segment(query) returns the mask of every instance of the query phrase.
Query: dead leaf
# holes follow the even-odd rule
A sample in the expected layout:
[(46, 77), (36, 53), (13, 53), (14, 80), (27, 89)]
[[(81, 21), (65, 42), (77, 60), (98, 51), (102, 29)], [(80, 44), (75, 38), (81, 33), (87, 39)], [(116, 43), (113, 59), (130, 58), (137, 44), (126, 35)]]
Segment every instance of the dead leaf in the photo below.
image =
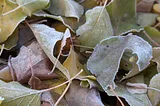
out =
[(91, 90), (87, 88), (83, 88), (79, 86), (79, 83), (75, 82), (77, 83), (73, 82), (71, 85), (71, 86), (69, 90), (65, 96), (65, 98), (67, 102), (69, 105), (70, 106), (104, 106), (104, 105), (101, 100), (99, 92), (95, 89), (91, 89)]
[(32, 44), (27, 47), (23, 46), (23, 48), (22, 46), (19, 54), (17, 57), (11, 58), (11, 62), (14, 72), (15, 76), (16, 74), (17, 81), (22, 82), (20, 83), (24, 83), (28, 81), (31, 76), (31, 72), (30, 59), (31, 57), (32, 64), (31, 64), (33, 68), (34, 74), (37, 77), (41, 79), (50, 79), (55, 77), (58, 76), (54, 73), (50, 75), (48, 75), (48, 72), (50, 72), (52, 67), (52, 64), (46, 56), (42, 50), (37, 42), (33, 42)]
[(137, 12), (150, 12), (152, 8), (153, 4), (155, 0), (141, 0), (141, 1), (137, 3)]

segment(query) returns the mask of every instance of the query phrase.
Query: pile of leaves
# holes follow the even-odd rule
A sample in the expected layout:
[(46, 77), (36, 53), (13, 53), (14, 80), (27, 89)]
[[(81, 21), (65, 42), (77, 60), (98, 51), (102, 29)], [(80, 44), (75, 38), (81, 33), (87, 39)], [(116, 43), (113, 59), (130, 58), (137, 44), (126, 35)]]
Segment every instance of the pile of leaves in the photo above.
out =
[(160, 106), (160, 23), (160, 0), (0, 0), (0, 80), (0, 106), (83, 106), (153, 106)]

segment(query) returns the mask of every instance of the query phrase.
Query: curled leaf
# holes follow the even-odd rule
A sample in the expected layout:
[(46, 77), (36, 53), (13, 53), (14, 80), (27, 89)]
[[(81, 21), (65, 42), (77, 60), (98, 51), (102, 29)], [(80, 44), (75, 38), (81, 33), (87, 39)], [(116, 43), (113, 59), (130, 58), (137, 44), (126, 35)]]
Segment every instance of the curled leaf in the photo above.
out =
[(138, 60), (135, 65), (138, 69), (138, 71), (133, 69), (129, 72), (128, 76), (130, 76), (130, 77), (137, 74), (139, 72), (143, 70), (149, 65), (149, 61), (151, 60), (152, 56), (152, 47), (145, 41), (141, 38), (135, 35), (129, 35), (125, 36), (116, 36), (108, 38), (104, 40), (99, 44), (96, 46), (90, 58), (89, 58), (87, 63), (87, 67), (91, 72), (93, 74), (97, 77), (97, 80), (100, 84), (104, 90), (107, 90), (109, 85), (113, 85), (115, 87), (114, 79), (115, 79), (116, 74), (117, 74), (120, 63), (120, 61), (125, 50), (131, 50), (132, 52), (132, 54), (136, 54), (138, 56)]

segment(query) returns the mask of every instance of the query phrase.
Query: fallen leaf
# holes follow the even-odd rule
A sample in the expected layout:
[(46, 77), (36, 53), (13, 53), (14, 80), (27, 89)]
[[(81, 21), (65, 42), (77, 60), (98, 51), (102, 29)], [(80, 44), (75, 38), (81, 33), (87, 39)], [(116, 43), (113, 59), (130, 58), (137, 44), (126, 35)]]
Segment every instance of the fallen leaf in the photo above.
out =
[(50, 86), (45, 84), (39, 79), (39, 78), (33, 75), (32, 75), (30, 79), (29, 80), (28, 85), (30, 85), (30, 88), (33, 89), (39, 90), (46, 89)]
[[(8, 36), (8, 38), (5, 42), (1, 43), (4, 44), (4, 48), (5, 50), (9, 50), (13, 48), (13, 47), (17, 45), (18, 39), (19, 38), (18, 35), (18, 29), (15, 29), (15, 30), (9, 38)], [(3, 45), (0, 45), (0, 49), (2, 46)]]
[(73, 82), (71, 85), (71, 86), (68, 92), (66, 93), (65, 98), (67, 102), (69, 105), (70, 106), (104, 106), (101, 100), (99, 92), (95, 89), (91, 89), (91, 90), (87, 88), (83, 88), (79, 86), (79, 83), (75, 82), (77, 83)]
[[(153, 41), (152, 41), (145, 35), (143, 34), (145, 33), (139, 34), (138, 33), (139, 36), (143, 38), (143, 39), (147, 41), (154, 47), (158, 46), (160, 44), (160, 40), (159, 40), (160, 38), (160, 34), (159, 30), (155, 29), (157, 28), (146, 26), (148, 27), (144, 27), (144, 29), (147, 34)], [(156, 43), (156, 44), (155, 45), (155, 43)]]
[(149, 13), (138, 13), (137, 16), (137, 24), (141, 25), (142, 27), (149, 26), (153, 26), (156, 22), (156, 18), (159, 16), (157, 14)]
[[(42, 92), (41, 101), (49, 103), (49, 106), (53, 106), (54, 104), (54, 102), (52, 96), (50, 92), (44, 92), (43, 94)], [(46, 105), (41, 105), (44, 106)]]
[(70, 29), (71, 29), (74, 33), (77, 28), (77, 24), (78, 24), (76, 19), (63, 17), (64, 16), (58, 16), (46, 13), (45, 11), (38, 11), (34, 13), (33, 14), (33, 15), (41, 17), (45, 17), (54, 19), (59, 21), (63, 23), (63, 25), (64, 25)]
[[(126, 80), (126, 81), (119, 83), (118, 81), (116, 84), (117, 86), (114, 90), (116, 94), (120, 97), (124, 98), (130, 106), (152, 106), (149, 99), (147, 95), (147, 93), (141, 93), (137, 94), (132, 92), (129, 92), (128, 90), (128, 86), (126, 86), (127, 82), (129, 82), (133, 84), (133, 83), (136, 84), (134, 83), (139, 83), (143, 84), (144, 82), (143, 74), (139, 75), (138, 75), (132, 78)], [(109, 96), (115, 96), (115, 94), (109, 89), (107, 90), (106, 91)], [(137, 90), (139, 90), (135, 88), (135, 90), (133, 87), (132, 90), (134, 89), (134, 92)]]
[(0, 95), (0, 105), (1, 105), (4, 99), (4, 97), (3, 99)]
[(74, 17), (78, 19), (79, 21), (79, 19), (83, 13), (84, 11), (82, 6), (77, 3), (73, 0), (51, 0), (50, 3), (51, 3), (49, 8), (47, 9), (51, 14), (55, 15), (59, 15), (67, 17)]
[(21, 7), (23, 11), (23, 12), (29, 16), (33, 15), (31, 14), (39, 10), (43, 9), (47, 6), (50, 1), (48, 0), (16, 0), (16, 1), (20, 8)]
[(126, 88), (130, 93), (135, 94), (142, 94), (147, 92), (147, 85), (143, 83), (132, 83), (128, 82), (126, 83), (127, 87)]
[(87, 11), (85, 15), (86, 15), (86, 23), (79, 27), (77, 31), (76, 32), (77, 35), (80, 35), (79, 40), (80, 40), (80, 44), (85, 46), (94, 47), (95, 47), (97, 43), (98, 43), (105, 38), (109, 37), (113, 35), (113, 31), (109, 16), (105, 8), (106, 7), (102, 7), (98, 6), (92, 9)]
[(58, 76), (54, 73), (50, 75), (47, 74), (51, 71), (52, 67), (52, 64), (46, 56), (40, 47), (40, 46), (37, 42), (33, 42), (32, 44), (27, 47), (23, 46), (21, 47), (20, 52), (17, 57), (11, 58), (11, 62), (12, 66), (14, 72), (13, 72), (16, 76), (17, 81), (21, 82), (22, 83), (28, 82), (28, 81), (31, 76), (31, 65), (33, 68), (33, 72), (35, 76), (41, 79), (50, 79), (55, 77)]
[(154, 4), (153, 7), (153, 12), (160, 14), (160, 4)]
[(137, 12), (150, 12), (152, 8), (153, 4), (155, 0), (141, 0), (141, 1), (137, 3)]
[[(159, 104), (160, 102), (160, 92), (158, 92), (154, 90), (148, 90), (148, 95), (152, 104), (152, 106), (155, 106)], [(149, 87), (160, 89), (160, 80), (159, 82), (160, 77), (160, 73), (158, 74), (157, 74), (154, 76), (153, 77), (150, 81)]]
[[(20, 3), (20, 0), (18, 0), (20, 4), (21, 5), (16, 4), (17, 2), (15, 3), (9, 0), (8, 1), (4, 0), (1, 0), (0, 3), (4, 5), (2, 9), (2, 14), (0, 18), (1, 19), (0, 24), (0, 43), (4, 42), (10, 35), (11, 37), (11, 35), (19, 24), (19, 23), (23, 21), (27, 16), (22, 10), (21, 8), (24, 8), (32, 11), (27, 11), (31, 13), (36, 11), (38, 9), (43, 9), (49, 2), (49, 0), (40, 0), (42, 1), (36, 0), (25, 0), (25, 1)], [(39, 4), (43, 3), (44, 4), (40, 5)], [(37, 6), (38, 5), (38, 8)]]
[[(120, 63), (120, 61), (125, 50), (131, 50), (132, 52), (132, 54), (136, 54), (138, 56), (138, 60), (136, 63), (137, 69), (138, 67), (138, 72), (140, 72), (146, 68), (149, 64), (150, 59), (151, 61), (152, 55), (152, 47), (145, 41), (141, 38), (135, 35), (130, 35), (130, 34), (126, 36), (116, 36), (108, 38), (104, 40), (99, 44), (96, 46), (91, 56), (88, 60), (87, 65), (87, 67), (91, 72), (93, 74), (97, 77), (97, 80), (100, 84), (104, 90), (107, 90), (109, 85), (113, 85), (114, 89), (115, 88), (115, 84), (114, 81), (116, 74), (117, 74)], [(127, 76), (131, 76), (130, 77), (137, 74), (137, 73), (135, 70), (131, 70)], [(142, 45), (144, 46), (141, 46)]]
[[(55, 64), (56, 60), (58, 62), (56, 63), (56, 67), (68, 78), (69, 78), (68, 71), (57, 59), (57, 58), (53, 56), (54, 51), (54, 47), (57, 42), (57, 41), (61, 40), (64, 35), (63, 33), (56, 31), (56, 30), (45, 25), (39, 24), (34, 24), (30, 26), (35, 36), (43, 50), (51, 61), (53, 62), (51, 63)], [(46, 30), (43, 30), (44, 29)]]
[(106, 7), (110, 17), (114, 31), (114, 35), (119, 35), (132, 31), (140, 31), (141, 29), (141, 27), (137, 26), (136, 21), (136, 0), (115, 0), (112, 2)]
[(31, 106), (40, 106), (40, 97), (41, 93), (40, 95), (39, 91), (30, 89), (23, 86), (16, 82), (4, 83), (6, 82), (0, 81), (0, 94), (4, 99), (4, 100), (1, 105), (2, 106), (15, 106), (19, 105), (24, 106), (30, 105)]

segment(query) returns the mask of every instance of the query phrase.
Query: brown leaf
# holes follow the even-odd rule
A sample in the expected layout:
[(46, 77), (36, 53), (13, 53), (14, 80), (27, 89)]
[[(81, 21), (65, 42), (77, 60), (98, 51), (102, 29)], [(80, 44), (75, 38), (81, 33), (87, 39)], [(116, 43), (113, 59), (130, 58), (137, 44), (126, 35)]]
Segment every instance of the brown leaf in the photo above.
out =
[(142, 1), (138, 2), (137, 7), (137, 12), (150, 12), (152, 8), (152, 6), (155, 0), (140, 0)]
[(22, 83), (24, 83), (28, 82), (28, 81), (31, 76), (31, 67), (33, 68), (33, 72), (35, 76), (42, 80), (45, 79), (51, 79), (56, 77), (58, 76), (54, 73), (53, 73), (49, 75), (48, 74), (52, 68), (52, 64), (45, 54), (44, 53), (37, 42), (33, 42), (32, 44), (27, 47), (23, 46), (21, 47), (19, 55), (17, 57), (11, 58), (11, 60), (10, 64), (11, 64), (15, 75), (17, 80), (18, 81)]
[(53, 106), (54, 104), (54, 102), (52, 96), (50, 92), (44, 92), (41, 97), (41, 101), (43, 101), (43, 105), (40, 106)]
[(43, 83), (40, 79), (33, 75), (33, 77), (32, 75), (28, 83), (32, 89), (41, 90), (41, 89), (45, 89), (49, 87), (49, 85)]
[(101, 99), (99, 93), (96, 89), (92, 89), (84, 88), (80, 87), (79, 83), (75, 82), (74, 81), (71, 85), (71, 86), (65, 97), (69, 106), (104, 106), (102, 102), (101, 103)]

